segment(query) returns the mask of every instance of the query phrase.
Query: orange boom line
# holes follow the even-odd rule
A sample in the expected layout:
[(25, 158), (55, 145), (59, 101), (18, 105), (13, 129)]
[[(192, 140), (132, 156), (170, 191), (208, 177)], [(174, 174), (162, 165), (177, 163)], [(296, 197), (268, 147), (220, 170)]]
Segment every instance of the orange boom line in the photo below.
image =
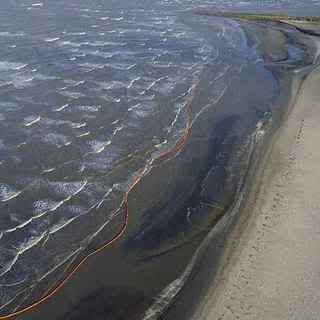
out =
[[(97, 254), (102, 251), (106, 248), (110, 246), (124, 235), (127, 229), (129, 222), (129, 218), (130, 214), (128, 200), (129, 194), (140, 181), (144, 176), (146, 171), (147, 171), (145, 166), (137, 176), (124, 196), (123, 203), (125, 210), (125, 219), (123, 224), (119, 232), (110, 240), (103, 245), (86, 256), (63, 278), (57, 285), (42, 297), (38, 300), (31, 304), (19, 310), (14, 312), (7, 315), (0, 316), (0, 320), (4, 320), (13, 319), (35, 309), (42, 304), (46, 302), (61, 290), (66, 284), (81, 267), (81, 266), (85, 264), (90, 257)], [(196, 85), (195, 83), (191, 88), (191, 94), (188, 100), (186, 107), (188, 115), (188, 119), (187, 126), (183, 135), (173, 148), (163, 153), (156, 158), (151, 162), (151, 167), (155, 161), (163, 161), (167, 160), (180, 152), (184, 148), (191, 133), (192, 127), (191, 116), (191, 106), (194, 96)]]

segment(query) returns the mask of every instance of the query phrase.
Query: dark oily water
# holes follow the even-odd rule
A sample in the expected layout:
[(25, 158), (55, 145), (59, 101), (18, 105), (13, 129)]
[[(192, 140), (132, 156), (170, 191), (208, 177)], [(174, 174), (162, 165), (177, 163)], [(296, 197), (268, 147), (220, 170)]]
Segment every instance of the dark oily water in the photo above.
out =
[[(181, 288), (190, 273), (193, 255), (204, 236), (229, 207), (240, 185), (253, 143), (263, 135), (263, 122), (270, 117), (270, 107), (278, 95), (277, 83), (271, 73), (264, 67), (257, 50), (247, 45), (244, 33), (235, 22), (218, 18), (196, 17), (184, 10), (207, 4), (199, 1), (139, 1), (134, 2), (116, 1), (53, 1), (39, 2), (23, 0), (1, 2), (0, 21), (0, 298), (1, 316), (9, 315), (41, 301), (43, 297), (51, 296), (20, 316), (24, 319), (103, 319), (155, 319)], [(288, 57), (293, 67), (304, 57), (301, 49), (292, 47)], [(93, 255), (99, 248), (104, 249)]]

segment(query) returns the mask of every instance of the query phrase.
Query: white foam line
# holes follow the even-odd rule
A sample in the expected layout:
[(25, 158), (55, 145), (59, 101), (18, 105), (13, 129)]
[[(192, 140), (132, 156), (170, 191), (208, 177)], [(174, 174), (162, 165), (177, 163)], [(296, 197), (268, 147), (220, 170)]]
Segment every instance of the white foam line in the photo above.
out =
[(13, 194), (9, 197), (2, 200), (0, 201), (2, 202), (6, 202), (15, 198), (21, 194), (22, 192), (23, 191), (19, 191)]
[(27, 127), (31, 126), (36, 123), (40, 121), (41, 120), (41, 116), (38, 116), (37, 118), (33, 120), (28, 123), (25, 124), (25, 127)]
[(124, 126), (122, 125), (117, 127), (116, 127), (112, 134), (112, 136), (114, 136), (119, 132), (122, 130), (123, 130)]
[(0, 305), (0, 310), (4, 309), (4, 308), (16, 299), (17, 295), (19, 295), (19, 293), (4, 303)]
[(135, 105), (129, 108), (128, 107), (128, 111), (131, 111), (135, 109), (140, 107), (141, 105), (141, 103), (139, 103)]
[(225, 87), (216, 98), (211, 99), (209, 103), (198, 112), (195, 116), (191, 124), (192, 126), (194, 123), (198, 118), (201, 114), (214, 105), (220, 101), (220, 100), (223, 96), (225, 92), (228, 87), (228, 85), (225, 85)]
[(81, 216), (86, 214), (91, 211), (91, 210), (95, 208), (99, 208), (101, 205), (105, 200), (108, 195), (112, 192), (113, 188), (114, 187), (110, 188), (104, 196), (103, 199), (98, 202), (97, 202), (94, 204), (87, 210), (84, 213), (74, 217), (67, 221), (63, 224), (62, 225), (55, 228), (50, 231), (48, 235), (53, 234), (64, 228), (64, 227), (68, 225), (73, 221), (77, 219)]
[(55, 233), (64, 228), (77, 218), (78, 217), (74, 217), (66, 221), (62, 224), (58, 226), (57, 226), (54, 228), (50, 229), (49, 234), (50, 235)]
[(228, 65), (228, 66), (224, 68), (224, 70), (217, 75), (210, 83), (211, 84), (212, 84), (216, 81), (223, 77), (226, 73), (229, 69), (230, 71), (231, 65)]
[(88, 240), (90, 241), (96, 237), (105, 227), (108, 223), (109, 224), (112, 219), (118, 215), (121, 211), (121, 207), (119, 208), (110, 215), (106, 222), (99, 227), (96, 232), (95, 232), (89, 236)]
[(66, 104), (56, 109), (54, 109), (55, 112), (59, 112), (63, 110), (69, 106), (69, 104)]
[(67, 261), (73, 256), (79, 252), (80, 250), (81, 252), (81, 247), (80, 247), (74, 251), (64, 259), (56, 265), (46, 273), (38, 279), (39, 283), (41, 281), (53, 272)]
[(114, 187), (113, 185), (105, 194), (100, 202), (99, 201), (97, 205), (96, 206), (98, 210), (104, 202), (111, 193), (113, 191)]
[(174, 127), (174, 126), (178, 120), (179, 116), (186, 106), (188, 102), (186, 102), (182, 104), (181, 105), (179, 108), (177, 113), (176, 114), (174, 119), (169, 126), (167, 130), (169, 134), (171, 132)]
[(80, 134), (76, 136), (78, 138), (90, 135), (90, 131), (87, 131), (87, 132)]
[[(32, 241), (30, 241), (30, 244), (19, 251), (17, 255), (17, 258), (25, 252), (27, 251), (36, 245), (44, 238), (47, 233), (47, 231), (44, 231), (41, 235), (41, 236), (37, 238)], [(15, 261), (16, 263), (16, 260)]]
[(1, 287), (11, 287), (16, 286), (23, 283), (25, 280), (25, 278), (21, 280), (13, 283), (5, 284), (1, 283), (0, 286)]
[(7, 268), (0, 273), (0, 276), (2, 276), (7, 273), (7, 272), (11, 270), (12, 266), (15, 264), (18, 259), (19, 253), (17, 253), (14, 258), (11, 262), (7, 267)]
[(105, 148), (111, 144), (111, 140), (108, 140), (102, 147), (97, 150), (98, 151), (92, 152), (98, 154), (105, 150)]
[(49, 38), (45, 39), (45, 42), (52, 43), (50, 42), (54, 42), (61, 39), (58, 37), (55, 38)]
[(155, 85), (162, 80), (168, 77), (165, 76), (163, 77), (162, 77), (152, 82), (146, 89), (146, 91), (152, 89), (154, 85)]
[(82, 80), (77, 82), (74, 84), (70, 86), (72, 87), (76, 87), (80, 85), (85, 83), (85, 80)]
[(86, 126), (87, 125), (86, 122), (84, 122), (73, 126), (73, 128), (81, 128)]
[(52, 172), (56, 170), (56, 168), (48, 168), (50, 169), (45, 169), (41, 172), (44, 173), (48, 173)]
[(127, 88), (129, 89), (132, 88), (132, 87), (137, 80), (138, 82), (141, 78), (142, 77), (138, 77), (134, 79), (133, 79), (130, 83)]
[(21, 229), (32, 222), (40, 218), (45, 215), (45, 214), (50, 213), (55, 211), (65, 203), (67, 202), (74, 196), (81, 192), (87, 184), (89, 180), (85, 180), (81, 187), (71, 195), (59, 202), (52, 208), (32, 217), (19, 225), (18, 225), (13, 228), (3, 231), (4, 234), (9, 233), (11, 233), (17, 231)]
[(196, 251), (191, 260), (186, 267), (181, 276), (172, 282), (165, 288), (162, 291), (155, 300), (155, 301), (146, 311), (142, 320), (156, 320), (170, 304), (175, 296), (180, 292), (190, 275), (197, 260), (202, 250), (203, 243)]
[(14, 70), (18, 70), (17, 71), (22, 69), (26, 67), (28, 64), (24, 64), (24, 65), (19, 66), (14, 69)]

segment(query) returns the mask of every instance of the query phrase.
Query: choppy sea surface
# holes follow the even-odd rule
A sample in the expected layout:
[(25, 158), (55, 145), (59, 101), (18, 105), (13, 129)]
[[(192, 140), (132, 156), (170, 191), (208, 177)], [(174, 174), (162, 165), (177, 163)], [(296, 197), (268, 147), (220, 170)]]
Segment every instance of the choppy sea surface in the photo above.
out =
[[(184, 252), (171, 254), (208, 227), (212, 220), (209, 210), (227, 206), (229, 195), (235, 192), (241, 173), (239, 161), (245, 158), (245, 150), (278, 93), (276, 84), (270, 72), (263, 68), (261, 60), (253, 49), (247, 46), (243, 32), (237, 23), (229, 20), (193, 16), (190, 10), (201, 7), (211, 7), (240, 10), (282, 11), (300, 15), (320, 13), (320, 1), (230, 1), (180, 0), (56, 1), (3, 0), (0, 5), (0, 314), (7, 314), (34, 302), (59, 281), (65, 270), (83, 256), (118, 233), (125, 215), (124, 203), (138, 176), (141, 183), (128, 199), (132, 217), (126, 238), (104, 261), (106, 271), (110, 265), (111, 282), (104, 276), (104, 295), (109, 298), (109, 281), (115, 289), (118, 285), (137, 288), (152, 300), (162, 290), (176, 291), (182, 281), (174, 283), (191, 257)], [(245, 87), (240, 90), (243, 75), (254, 74)], [(168, 273), (154, 280), (154, 272), (162, 267)], [(190, 127), (193, 131), (188, 142), (181, 143)], [(84, 297), (80, 294), (71, 304), (75, 306)], [(250, 80), (257, 89), (252, 95), (249, 89)], [(111, 305), (109, 312), (117, 320), (116, 312)], [(146, 313), (144, 319), (153, 319), (154, 314)], [(151, 301), (143, 298), (143, 307)], [(126, 279), (129, 270), (136, 271)], [(151, 281), (144, 284), (143, 275)], [(81, 319), (80, 315), (74, 315), (72, 319)], [(230, 100), (223, 102), (227, 94)], [(65, 306), (65, 312), (72, 310)]]

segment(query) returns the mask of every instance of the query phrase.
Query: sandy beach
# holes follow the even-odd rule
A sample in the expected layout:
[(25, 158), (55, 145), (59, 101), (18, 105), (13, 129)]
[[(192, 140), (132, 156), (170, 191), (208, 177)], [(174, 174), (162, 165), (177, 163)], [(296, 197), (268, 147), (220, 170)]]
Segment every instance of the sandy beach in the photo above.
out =
[(276, 134), (263, 169), (263, 173), (258, 182), (259, 188), (253, 192), (243, 212), (248, 218), (240, 222), (228, 244), (229, 253), (216, 284), (193, 319), (222, 320), (234, 320), (261, 319), (266, 320), (303, 319), (314, 320), (319, 319), (320, 309), (320, 277), (319, 266), (320, 220), (319, 216), (320, 202), (319, 191), (320, 172), (319, 168), (320, 150), (317, 146), (320, 135), (319, 121), (320, 117), (319, 100), (320, 71), (318, 67), (306, 79), (303, 84), (295, 106), (280, 130)]

